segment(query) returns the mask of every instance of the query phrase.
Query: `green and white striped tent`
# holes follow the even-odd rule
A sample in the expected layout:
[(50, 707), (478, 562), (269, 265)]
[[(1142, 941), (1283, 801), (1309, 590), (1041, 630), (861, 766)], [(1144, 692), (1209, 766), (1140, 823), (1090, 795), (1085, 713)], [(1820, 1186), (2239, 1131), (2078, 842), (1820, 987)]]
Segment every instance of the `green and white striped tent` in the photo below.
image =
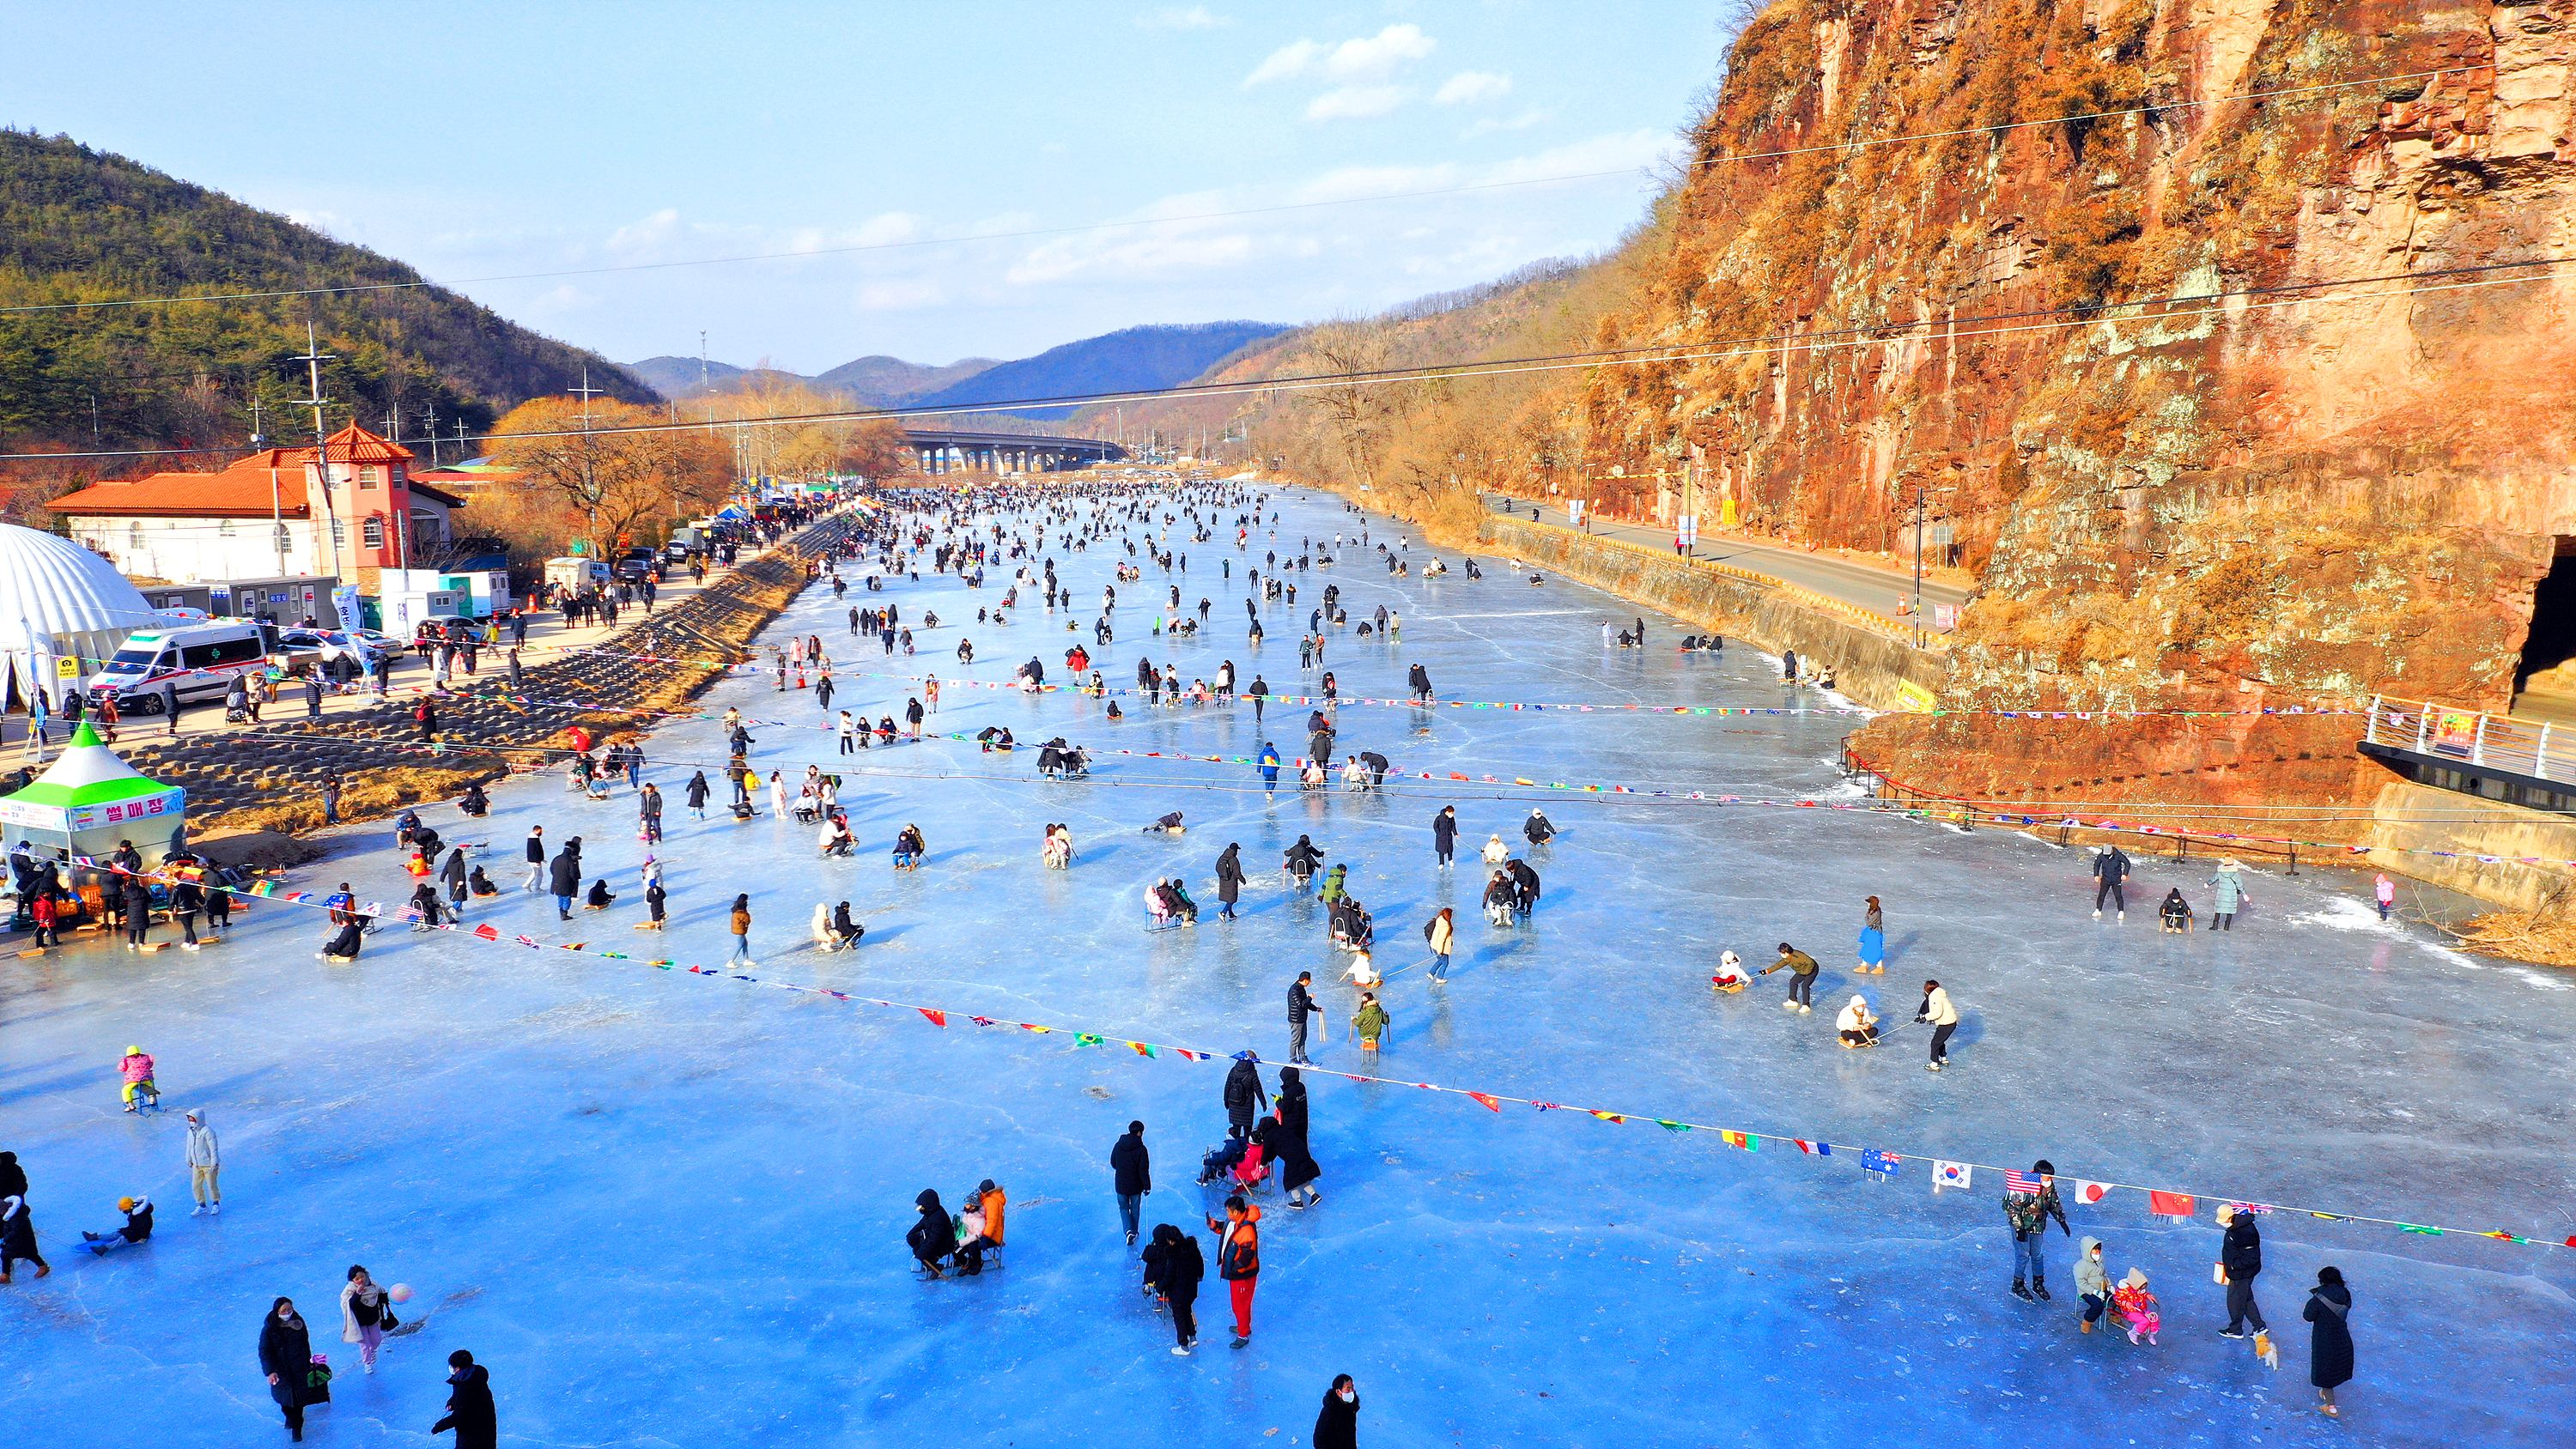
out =
[(85, 720), (64, 752), (44, 775), (24, 789), (0, 799), (0, 826), (11, 846), (21, 840), (71, 856), (104, 857), (113, 854), (120, 840), (131, 840), (148, 864), (156, 863), (167, 854), (184, 824), (185, 790), (157, 782), (130, 767), (101, 741)]

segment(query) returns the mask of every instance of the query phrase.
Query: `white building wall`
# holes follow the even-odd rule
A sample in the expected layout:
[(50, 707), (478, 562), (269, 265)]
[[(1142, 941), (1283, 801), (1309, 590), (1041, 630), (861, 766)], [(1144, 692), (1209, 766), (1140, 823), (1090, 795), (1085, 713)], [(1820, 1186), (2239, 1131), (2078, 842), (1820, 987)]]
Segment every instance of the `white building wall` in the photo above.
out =
[(283, 571), (274, 542), (274, 524), (271, 520), (94, 516), (68, 519), (71, 538), (112, 559), (121, 573), (187, 583), (326, 572), (327, 550), (318, 546), (316, 526), (309, 520), (286, 520), (289, 542)]

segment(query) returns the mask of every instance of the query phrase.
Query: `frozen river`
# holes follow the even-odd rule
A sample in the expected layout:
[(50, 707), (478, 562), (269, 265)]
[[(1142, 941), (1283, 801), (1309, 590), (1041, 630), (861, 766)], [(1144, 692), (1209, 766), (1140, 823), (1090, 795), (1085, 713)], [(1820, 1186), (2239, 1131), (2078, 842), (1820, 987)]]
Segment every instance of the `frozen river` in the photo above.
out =
[[(1106, 755), (1090, 783), (1036, 783), (1034, 763), (943, 741), (860, 755), (843, 774), (861, 856), (821, 862), (805, 825), (689, 818), (678, 786), (724, 757), (713, 722), (660, 730), (647, 774), (669, 795), (671, 930), (643, 934), (631, 797), (590, 804), (544, 776), (497, 788), (487, 823), (429, 811), (510, 889), (469, 923), (716, 967), (734, 892), (751, 894), (756, 976), (1060, 1028), (1044, 1036), (620, 961), (385, 927), (356, 967), (324, 967), (307, 912), (261, 903), (222, 946), (138, 958), (95, 944), (0, 967), (0, 1143), (23, 1161), (53, 1277), (0, 1289), (0, 1420), (14, 1445), (256, 1446), (284, 1440), (253, 1355), (269, 1299), (293, 1295), (343, 1376), (309, 1434), (323, 1445), (429, 1444), (451, 1347), (490, 1365), (507, 1445), (1304, 1443), (1332, 1375), (1357, 1376), (1362, 1444), (1839, 1444), (1886, 1431), (1934, 1444), (2564, 1443), (2572, 1412), (2568, 1250), (2269, 1213), (2259, 1296), (2281, 1344), (2278, 1372), (2223, 1338), (2212, 1206), (2236, 1198), (2559, 1240), (2570, 1233), (2571, 978), (2450, 953), (2414, 929), (2375, 922), (2352, 876), (2261, 876), (2233, 934), (2160, 935), (2150, 903), (2178, 883), (2206, 910), (2208, 863), (2143, 860), (2127, 923), (2094, 921), (2082, 854), (1871, 815), (1549, 792), (1544, 901), (1526, 929), (1484, 923), (1474, 853), (1496, 831), (1516, 848), (1529, 792), (1408, 778), (1377, 794), (1263, 795), (1236, 768)], [(1309, 832), (1377, 915), (1382, 969), (1418, 961), (1421, 922), (1455, 905), (1460, 945), (1449, 985), (1395, 975), (1385, 1075), (1634, 1115), (1625, 1123), (1318, 1075), (1310, 1083), (1323, 1204), (1299, 1213), (1269, 1196), (1254, 1340), (1230, 1352), (1212, 1252), (1194, 1358), (1138, 1294), (1105, 1163), (1131, 1117), (1156, 1155), (1144, 1219), (1203, 1230), (1197, 1155), (1224, 1135), (1223, 1061), (1137, 1057), (1124, 1038), (1285, 1058), (1284, 991), (1299, 969), (1339, 976), (1319, 905), (1279, 887), (1279, 851)], [(1139, 655), (1301, 690), (1295, 640), (1329, 577), (1356, 623), (1383, 601), (1403, 616), (1400, 646), (1336, 631), (1328, 660), (1346, 696), (1398, 696), (1417, 661), (1445, 697), (1575, 704), (1819, 705), (1750, 648), (1683, 656), (1674, 622), (1647, 615), (1656, 648), (1604, 649), (1599, 626), (1639, 611), (1573, 584), (1389, 578), (1352, 548), (1243, 639), (1244, 554), (1176, 541), (1213, 623), (1196, 641), (1145, 635), (1163, 574), (1126, 586), (1104, 672), (1126, 685)], [(1773, 797), (1840, 790), (1829, 762), (1855, 719), (1348, 707), (1341, 748), (1382, 750), (1402, 768)], [(1936, 1196), (1926, 1161), (1882, 1181), (1859, 1170), (1862, 1146), (2199, 1193), (2195, 1219), (2156, 1218), (2134, 1190), (2069, 1215), (2163, 1298), (2161, 1345), (2076, 1332), (2072, 1238), (2049, 1235), (2051, 1304), (2016, 1302), (1997, 1172)], [(1301, 751), (1303, 707), (1143, 709), (1110, 725), (1098, 699), (950, 687), (932, 726), (1207, 756)], [(1060, 678), (1064, 618), (1026, 609), (957, 667), (958, 622), (1003, 591), (999, 566), (980, 595), (940, 576), (849, 599), (942, 614), (913, 661), (864, 653), (856, 667), (998, 682), (1034, 653)], [(921, 1187), (955, 1199), (987, 1175), (1010, 1191), (1008, 1265), (979, 1279), (915, 1282), (902, 1241)], [(2329, 1262), (2353, 1284), (2359, 1369), (2338, 1425), (2311, 1409), (2304, 1290)], [(336, 1290), (353, 1262), (414, 1288), (425, 1325), (364, 1378), (337, 1332)], [(624, 900), (568, 926), (516, 886), (527, 827), (575, 835)], [(295, 884), (391, 901), (409, 892), (384, 824), (347, 828)], [(1787, 940), (1824, 962), (1812, 1017), (1782, 1012), (1785, 974), (1722, 998), (1706, 982), (1721, 947), (1762, 965)], [(224, 1138), (225, 1212), (189, 1217), (180, 1110), (205, 1107)], [(1924, 1071), (1925, 1029), (1908, 1024), (1925, 975), (1946, 981), (1964, 1015), (1948, 1073)], [(138, 1190), (161, 1205), (154, 1242), (98, 1262), (72, 1248)], [(705, 705), (816, 725), (823, 712), (764, 677), (721, 684)], [(129, 1042), (157, 1055), (167, 1114), (120, 1114), (114, 1062)], [(1147, 934), (1138, 892), (1178, 872), (1206, 911), (1196, 929)], [(763, 768), (834, 767), (828, 734), (755, 728)], [(850, 902), (869, 933), (855, 954), (824, 955), (806, 933), (816, 900)], [(1657, 1129), (1654, 1117), (1833, 1142), (1832, 1159)], [(857, 652), (830, 592), (815, 588), (774, 627)], [(1830, 1014), (1856, 989), (1890, 1020), (1883, 1049), (1839, 1050)], [(1273, 548), (1358, 524), (1328, 499), (1292, 494)], [(1087, 633), (1111, 553), (1052, 552)], [(1238, 923), (1217, 922), (1211, 862), (1236, 841), (1252, 878)], [(1321, 1066), (1357, 1071), (1347, 986), (1328, 986)], [(1887, 908), (1888, 974), (1849, 974), (1865, 896)], [(909, 685), (851, 675), (840, 701), (899, 716)], [(1082, 853), (1069, 873), (1040, 867), (1043, 823), (1068, 822)], [(1462, 864), (1434, 870), (1429, 819), (1456, 804)], [(907, 821), (929, 838), (926, 869), (892, 872), (885, 848)], [(1176, 809), (1186, 836), (1139, 833)]]

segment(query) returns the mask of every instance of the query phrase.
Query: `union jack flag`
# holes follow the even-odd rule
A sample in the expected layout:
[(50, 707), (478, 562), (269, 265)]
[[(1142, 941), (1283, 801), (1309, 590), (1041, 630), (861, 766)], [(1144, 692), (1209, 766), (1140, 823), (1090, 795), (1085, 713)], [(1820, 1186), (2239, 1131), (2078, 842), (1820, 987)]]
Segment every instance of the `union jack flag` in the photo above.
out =
[(2048, 1188), (2046, 1178), (2036, 1174), (2027, 1174), (2020, 1171), (2007, 1170), (2005, 1175), (2008, 1194), (2036, 1196)]

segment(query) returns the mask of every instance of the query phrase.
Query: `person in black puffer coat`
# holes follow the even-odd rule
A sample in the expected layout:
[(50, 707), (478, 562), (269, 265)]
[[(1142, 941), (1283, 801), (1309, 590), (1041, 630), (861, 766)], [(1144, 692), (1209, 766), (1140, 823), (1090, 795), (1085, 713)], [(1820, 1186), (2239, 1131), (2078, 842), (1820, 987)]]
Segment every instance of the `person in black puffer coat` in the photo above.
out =
[(1229, 1136), (1237, 1138), (1250, 1137), (1253, 1123), (1266, 1099), (1266, 1094), (1257, 1070), (1258, 1057), (1248, 1051), (1239, 1054), (1224, 1083), (1223, 1096), (1229, 1119)]
[(475, 1363), (470, 1352), (460, 1348), (449, 1355), (451, 1395), (447, 1403), (447, 1415), (433, 1426), (432, 1434), (454, 1430), (457, 1436), (456, 1449), (497, 1449), (497, 1415), (487, 1369)]
[(943, 1276), (940, 1264), (954, 1249), (954, 1225), (934, 1190), (925, 1189), (915, 1198), (921, 1217), (907, 1235), (906, 1242), (916, 1259), (932, 1279)]
[(258, 1342), (259, 1364), (268, 1381), (270, 1397), (279, 1405), (293, 1441), (303, 1440), (304, 1405), (317, 1400), (308, 1392), (307, 1377), (313, 1365), (308, 1329), (288, 1297), (275, 1298), (270, 1312), (264, 1319)]

